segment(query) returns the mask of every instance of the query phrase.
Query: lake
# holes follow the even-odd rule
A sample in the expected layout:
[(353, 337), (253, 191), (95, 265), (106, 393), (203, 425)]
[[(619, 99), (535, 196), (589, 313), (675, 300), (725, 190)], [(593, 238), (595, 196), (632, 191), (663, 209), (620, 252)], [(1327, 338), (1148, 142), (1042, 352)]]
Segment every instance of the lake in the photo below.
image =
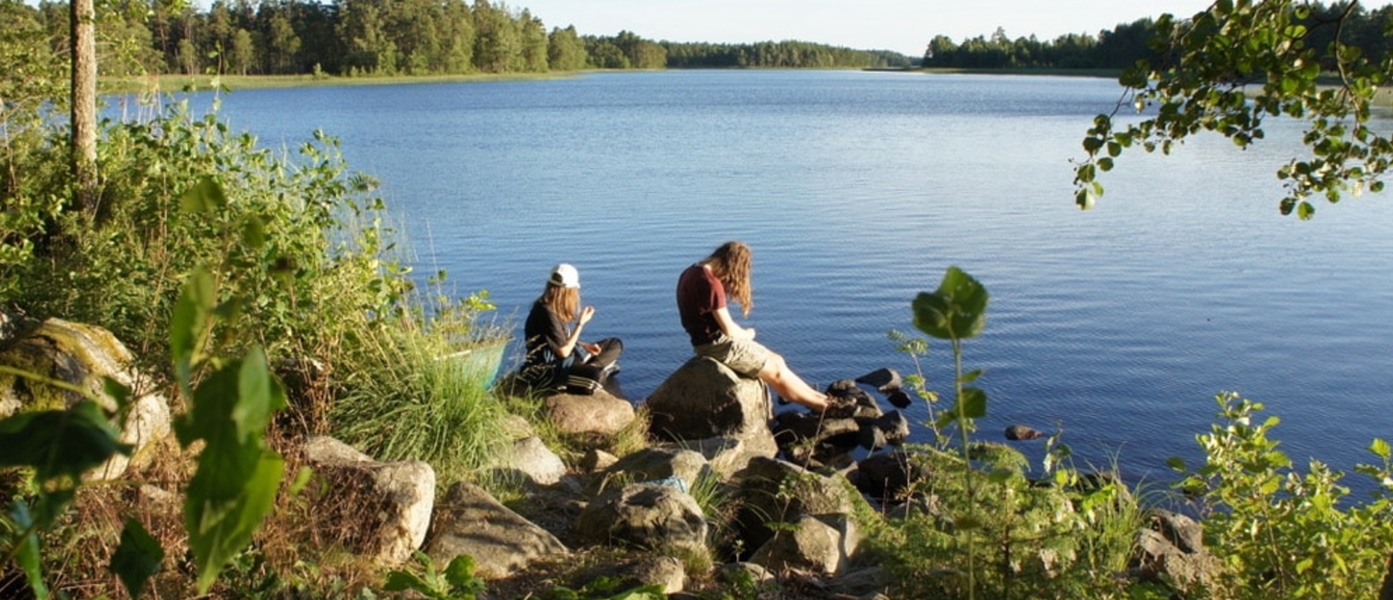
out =
[[(955, 264), (981, 281), (992, 294), (985, 333), (965, 343), (965, 366), (986, 371), (979, 383), (991, 397), (978, 437), (998, 441), (1005, 426), (1018, 423), (1063, 433), (1084, 467), (1117, 463), (1128, 480), (1170, 481), (1167, 457), (1201, 458), (1194, 436), (1208, 430), (1217, 410), (1214, 393), (1234, 389), (1284, 419), (1273, 433), (1298, 466), (1314, 456), (1345, 470), (1372, 457), (1362, 449), (1376, 436), (1393, 437), (1393, 276), (1393, 206), (1385, 193), (1324, 203), (1310, 223), (1277, 214), (1282, 189), (1274, 171), (1298, 149), (1299, 123), (1272, 121), (1268, 139), (1245, 151), (1214, 135), (1199, 136), (1168, 157), (1131, 150), (1103, 180), (1108, 193), (1087, 213), (1074, 208), (1070, 159), (1082, 156), (1080, 141), (1095, 114), (1111, 111), (1121, 91), (1111, 79), (814, 71), (682, 71), (593, 74), (559, 80), (237, 91), (223, 97), (222, 113), (235, 129), (249, 129), (267, 146), (295, 148), (317, 127), (341, 138), (349, 166), (380, 178), (382, 194), (405, 224), (423, 276), (443, 268), (459, 295), (487, 288), (505, 320), (518, 327), (553, 263), (570, 261), (580, 269), (585, 300), (599, 309), (585, 337), (619, 336), (626, 344), (620, 379), (627, 394), (640, 400), (691, 355), (673, 303), (676, 275), (725, 240), (742, 239), (754, 248), (755, 307), (747, 323), (800, 374), (820, 387), (885, 366), (912, 373), (915, 364), (886, 338), (887, 330), (912, 331), (909, 304), (917, 292), (935, 289), (946, 268)], [(922, 367), (932, 386), (950, 396), (952, 359), (948, 344), (935, 341)], [(920, 402), (909, 411), (921, 424), (927, 413)], [(1040, 443), (1022, 446), (1037, 460)], [(1360, 475), (1346, 480), (1367, 490)]]

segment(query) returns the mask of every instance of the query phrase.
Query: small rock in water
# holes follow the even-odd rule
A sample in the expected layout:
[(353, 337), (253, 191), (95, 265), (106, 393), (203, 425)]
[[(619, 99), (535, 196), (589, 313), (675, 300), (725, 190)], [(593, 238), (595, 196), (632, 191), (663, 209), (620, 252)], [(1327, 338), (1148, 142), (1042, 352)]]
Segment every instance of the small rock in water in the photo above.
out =
[(1007, 440), (1031, 440), (1045, 437), (1043, 433), (1030, 427), (1022, 425), (1011, 425), (1006, 428), (1004, 435)]
[(901, 389), (897, 389), (890, 392), (887, 396), (887, 400), (894, 406), (900, 409), (907, 408), (911, 403), (911, 398), (908, 393)]
[(875, 387), (880, 393), (889, 393), (902, 387), (903, 383), (900, 375), (895, 370), (888, 368), (881, 368), (861, 376), (855, 379), (856, 382), (866, 384)]

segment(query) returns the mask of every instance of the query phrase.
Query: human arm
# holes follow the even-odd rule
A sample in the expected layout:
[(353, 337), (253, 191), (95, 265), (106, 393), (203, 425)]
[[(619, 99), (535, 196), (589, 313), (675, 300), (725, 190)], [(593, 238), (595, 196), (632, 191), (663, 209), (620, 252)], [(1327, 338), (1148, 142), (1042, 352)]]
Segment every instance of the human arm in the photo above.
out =
[(553, 350), (561, 358), (568, 358), (578, 345), (592, 354), (598, 353), (598, 346), (594, 344), (587, 344), (580, 341), (581, 332), (585, 324), (589, 322), (595, 313), (595, 308), (591, 306), (586, 306), (581, 309), (576, 326), (572, 329), (561, 344)]
[(730, 314), (727, 307), (723, 306), (715, 309), (711, 313), (714, 317), (721, 330), (727, 337), (737, 340), (754, 340), (757, 331), (753, 327), (747, 328), (743, 327), (736, 323)]

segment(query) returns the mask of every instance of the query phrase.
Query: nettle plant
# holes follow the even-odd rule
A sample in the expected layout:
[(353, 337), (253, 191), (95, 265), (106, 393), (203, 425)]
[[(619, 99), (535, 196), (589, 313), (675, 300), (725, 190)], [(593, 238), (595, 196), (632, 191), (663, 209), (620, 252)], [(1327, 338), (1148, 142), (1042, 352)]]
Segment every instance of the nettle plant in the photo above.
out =
[(1305, 474), (1297, 470), (1269, 433), (1281, 420), (1273, 415), (1259, 421), (1264, 406), (1228, 391), (1216, 395), (1221, 421), (1197, 439), (1206, 456), (1205, 464), (1191, 472), (1180, 458), (1169, 459), (1171, 466), (1186, 475), (1179, 485), (1196, 502), (1205, 519), (1206, 541), (1226, 566), (1218, 594), (1236, 598), (1374, 598), (1386, 572), (1385, 563), (1393, 549), (1393, 452), (1386, 441), (1376, 438), (1368, 448), (1380, 464), (1357, 466), (1356, 471), (1373, 477), (1378, 484), (1369, 501), (1344, 507), (1351, 490), (1340, 483), (1345, 474), (1313, 459), (1308, 462)]
[[(225, 264), (196, 270), (187, 278), (176, 303), (170, 327), (170, 345), (175, 376), (183, 398), (189, 399), (187, 409), (175, 424), (176, 437), (186, 450), (199, 444), (196, 471), (185, 489), (184, 516), (188, 542), (197, 574), (197, 592), (206, 594), (220, 573), (252, 540), (252, 536), (273, 507), (285, 461), (267, 447), (265, 433), (275, 412), (287, 404), (284, 389), (268, 367), (264, 351), (255, 346), (236, 358), (223, 357), (213, 333), (216, 325), (240, 311), (245, 298), (218, 299), (217, 275)], [(131, 447), (118, 441), (116, 430), (91, 398), (66, 409), (22, 412), (0, 421), (0, 446), (19, 450), (0, 455), (0, 466), (30, 469), (34, 492), (30, 498), (16, 497), (1, 520), (0, 537), (4, 565), (14, 561), (27, 579), (36, 599), (50, 598), (42, 566), (41, 534), (56, 525), (84, 483), (81, 475), (117, 454), (129, 454)], [(109, 566), (133, 598), (139, 597), (147, 580), (158, 572), (165, 556), (162, 548), (138, 520), (127, 519)], [(218, 186), (196, 185), (187, 194), (183, 206), (195, 213), (217, 207)], [(130, 390), (108, 379), (105, 392), (117, 401), (119, 419), (130, 404)], [(260, 247), (264, 242), (256, 225), (248, 220), (242, 228), (244, 245)], [(7, 368), (42, 385), (59, 385), (85, 395), (84, 390)]]
[(1071, 465), (1070, 451), (1057, 432), (1048, 438), (1043, 481), (1028, 477), (1028, 460), (1013, 448), (972, 439), (979, 419), (987, 415), (988, 395), (977, 384), (984, 372), (964, 369), (963, 342), (983, 332), (989, 295), (985, 287), (961, 269), (950, 266), (936, 291), (920, 293), (912, 303), (915, 328), (931, 337), (950, 342), (953, 354), (952, 406), (937, 408), (940, 394), (930, 389), (920, 367), (930, 345), (927, 340), (892, 331), (889, 338), (915, 361), (915, 373), (905, 378), (911, 388), (927, 403), (934, 440), (932, 447), (911, 447), (912, 460), (923, 462), (934, 476), (913, 486), (908, 495), (938, 499), (943, 508), (893, 523), (881, 532), (905, 584), (905, 593), (937, 597), (1033, 597), (1058, 594), (1097, 597), (1109, 591), (1106, 574), (1122, 570), (1138, 525), (1137, 504), (1121, 482), (1101, 478), (1086, 486)]

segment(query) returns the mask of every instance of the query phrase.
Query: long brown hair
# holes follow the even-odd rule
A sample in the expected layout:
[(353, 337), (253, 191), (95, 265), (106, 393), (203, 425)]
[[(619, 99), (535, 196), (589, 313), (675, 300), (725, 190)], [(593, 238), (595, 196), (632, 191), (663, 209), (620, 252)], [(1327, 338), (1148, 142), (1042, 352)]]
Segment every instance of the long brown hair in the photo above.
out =
[(721, 282), (725, 288), (729, 298), (740, 304), (743, 316), (747, 317), (753, 306), (750, 276), (752, 265), (752, 250), (745, 244), (738, 241), (730, 241), (721, 245), (707, 258), (702, 261)]
[(545, 305), (564, 322), (569, 323), (575, 319), (580, 305), (580, 296), (578, 288), (568, 287), (548, 283), (539, 300)]

